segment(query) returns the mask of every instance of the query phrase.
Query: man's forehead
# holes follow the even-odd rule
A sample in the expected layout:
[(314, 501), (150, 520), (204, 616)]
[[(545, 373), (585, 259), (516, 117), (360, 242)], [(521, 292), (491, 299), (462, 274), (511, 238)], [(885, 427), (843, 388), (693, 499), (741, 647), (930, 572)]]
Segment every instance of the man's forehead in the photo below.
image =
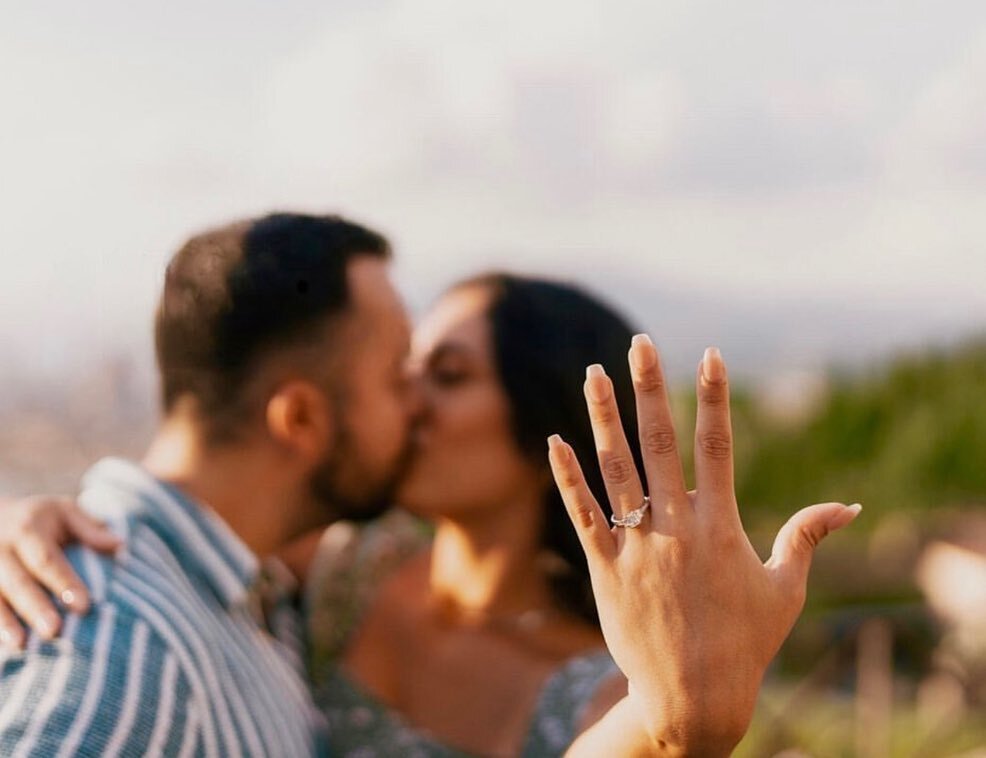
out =
[(410, 322), (406, 308), (390, 277), (388, 264), (384, 260), (363, 256), (355, 259), (349, 264), (347, 275), (351, 299), (352, 313), (356, 320), (377, 332), (382, 331), (392, 332), (402, 340), (406, 340), (410, 332)]

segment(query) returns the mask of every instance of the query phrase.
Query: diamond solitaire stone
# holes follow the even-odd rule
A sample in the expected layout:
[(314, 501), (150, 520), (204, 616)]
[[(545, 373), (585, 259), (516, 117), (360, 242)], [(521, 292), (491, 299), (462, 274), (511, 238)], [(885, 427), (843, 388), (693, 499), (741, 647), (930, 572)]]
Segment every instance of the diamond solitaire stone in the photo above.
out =
[(611, 517), (612, 524), (619, 527), (636, 528), (641, 524), (645, 513), (650, 505), (650, 501), (649, 497), (645, 497), (643, 502), (640, 507), (629, 512), (621, 518), (616, 517), (615, 514)]

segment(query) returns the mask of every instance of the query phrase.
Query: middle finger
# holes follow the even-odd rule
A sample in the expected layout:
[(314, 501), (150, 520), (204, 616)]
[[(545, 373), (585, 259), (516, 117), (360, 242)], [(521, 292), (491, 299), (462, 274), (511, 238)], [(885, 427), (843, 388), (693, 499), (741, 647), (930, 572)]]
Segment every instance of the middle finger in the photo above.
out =
[(686, 493), (683, 471), (672, 418), (665, 380), (658, 353), (649, 337), (642, 334), (634, 336), (629, 358), (635, 392), (640, 443), (648, 488), (656, 513), (667, 513), (671, 515), (689, 502)]
[(620, 517), (642, 505), (644, 494), (642, 484), (621, 422), (612, 382), (600, 364), (588, 366), (585, 393), (600, 466), (608, 498), (615, 516)]

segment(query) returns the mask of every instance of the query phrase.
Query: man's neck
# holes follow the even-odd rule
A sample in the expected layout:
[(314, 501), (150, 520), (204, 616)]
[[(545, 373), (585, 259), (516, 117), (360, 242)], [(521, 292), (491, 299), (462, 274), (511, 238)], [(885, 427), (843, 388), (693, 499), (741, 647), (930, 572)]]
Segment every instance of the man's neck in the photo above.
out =
[(195, 426), (184, 421), (174, 419), (163, 422), (141, 463), (150, 474), (180, 489), (195, 501), (211, 508), (254, 553), (262, 557), (275, 553), (306, 530), (319, 525), (324, 516), (314, 504), (303, 502), (300, 492), (292, 490), (284, 475), (283, 467), (266, 451), (250, 445), (239, 445), (227, 447), (209, 447)]

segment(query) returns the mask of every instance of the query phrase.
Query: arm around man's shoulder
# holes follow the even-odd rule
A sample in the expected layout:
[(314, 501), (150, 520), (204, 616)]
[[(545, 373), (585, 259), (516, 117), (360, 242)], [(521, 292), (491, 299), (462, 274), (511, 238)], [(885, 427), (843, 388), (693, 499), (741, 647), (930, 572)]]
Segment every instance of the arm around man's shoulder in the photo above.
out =
[(23, 652), (0, 655), (0, 755), (173, 755), (203, 740), (201, 714), (191, 681), (175, 651), (147, 619), (113, 593), (108, 585), (114, 569), (92, 554), (80, 550), (73, 560), (94, 592), (92, 609), (86, 616), (70, 615), (66, 619), (61, 637), (49, 643), (33, 636)]

